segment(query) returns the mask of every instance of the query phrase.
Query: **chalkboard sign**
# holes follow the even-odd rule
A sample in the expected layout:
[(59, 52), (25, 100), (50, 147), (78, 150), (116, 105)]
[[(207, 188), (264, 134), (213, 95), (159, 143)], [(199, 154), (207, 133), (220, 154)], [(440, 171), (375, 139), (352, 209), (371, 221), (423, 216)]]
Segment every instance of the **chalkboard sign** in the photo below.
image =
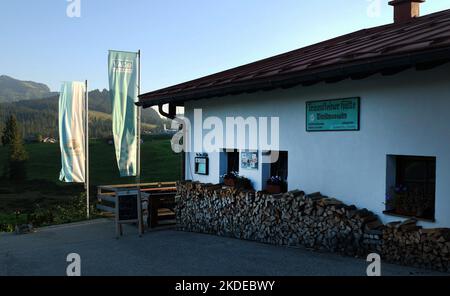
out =
[(121, 221), (125, 221), (138, 220), (138, 209), (137, 196), (137, 192), (133, 191), (127, 191), (123, 192), (119, 192), (117, 193), (118, 203), (118, 220)]

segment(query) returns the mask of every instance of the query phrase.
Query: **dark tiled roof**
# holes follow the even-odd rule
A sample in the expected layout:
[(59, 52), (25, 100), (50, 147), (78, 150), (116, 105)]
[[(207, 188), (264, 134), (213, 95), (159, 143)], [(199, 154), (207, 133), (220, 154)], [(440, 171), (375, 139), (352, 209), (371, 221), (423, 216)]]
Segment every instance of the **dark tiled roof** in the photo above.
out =
[(320, 81), (335, 82), (349, 77), (354, 79), (363, 78), (375, 73), (393, 74), (413, 66), (424, 69), (450, 61), (450, 9), (421, 17), (405, 23), (393, 24), (362, 30), (272, 57), (201, 78), (141, 95), (139, 105), (146, 107), (170, 102), (179, 103), (189, 100), (193, 100), (261, 90), (268, 90), (280, 87), (291, 87), (299, 84), (308, 85), (316, 83)]

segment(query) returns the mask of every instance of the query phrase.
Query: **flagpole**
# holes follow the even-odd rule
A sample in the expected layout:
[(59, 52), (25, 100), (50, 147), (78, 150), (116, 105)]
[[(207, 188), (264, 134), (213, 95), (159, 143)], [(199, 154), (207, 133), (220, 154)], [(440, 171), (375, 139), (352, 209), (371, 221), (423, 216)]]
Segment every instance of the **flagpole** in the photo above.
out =
[[(137, 181), (139, 185), (141, 181), (141, 128), (141, 108), (137, 106), (137, 141), (138, 139), (137, 148)], [(139, 49), (138, 54), (138, 74), (137, 72), (138, 78), (138, 96), (140, 95), (141, 89), (141, 52)]]
[(85, 84), (85, 151), (85, 178), (86, 200), (86, 213), (87, 219), (90, 219), (90, 194), (89, 190), (90, 186), (89, 181), (89, 99), (88, 86), (88, 82), (86, 79)]
[[(136, 179), (138, 186), (138, 206), (139, 216), (138, 214), (139, 220), (139, 234), (142, 235), (143, 233), (142, 206), (141, 208), (142, 203), (141, 194), (141, 185), (140, 187), (141, 181), (141, 108), (136, 105), (137, 111), (137, 166), (137, 170)], [(141, 50), (138, 50), (138, 74), (137, 72), (138, 78), (138, 97), (141, 92)]]

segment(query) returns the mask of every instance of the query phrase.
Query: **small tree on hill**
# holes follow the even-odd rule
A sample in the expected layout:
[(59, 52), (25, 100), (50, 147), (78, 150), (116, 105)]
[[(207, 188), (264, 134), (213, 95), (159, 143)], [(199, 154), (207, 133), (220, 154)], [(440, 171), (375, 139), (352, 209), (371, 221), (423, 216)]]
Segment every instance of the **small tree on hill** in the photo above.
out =
[(23, 144), (23, 141), (15, 116), (11, 115), (7, 120), (5, 126), (4, 133), (3, 131), (2, 141), (8, 148), (9, 153), (7, 166), (5, 170), (6, 176), (12, 181), (18, 182), (26, 180), (26, 161), (28, 158), (26, 151)]

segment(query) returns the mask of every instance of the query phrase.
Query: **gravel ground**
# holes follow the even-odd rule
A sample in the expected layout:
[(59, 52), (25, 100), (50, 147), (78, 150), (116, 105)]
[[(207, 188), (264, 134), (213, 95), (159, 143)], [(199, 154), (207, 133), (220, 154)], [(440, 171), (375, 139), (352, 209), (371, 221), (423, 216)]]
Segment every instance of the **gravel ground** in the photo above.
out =
[[(69, 253), (78, 253), (81, 257), (81, 275), (148, 276), (366, 276), (367, 263), (360, 259), (345, 257), (339, 255), (312, 251), (300, 248), (286, 248), (227, 238), (200, 234), (180, 232), (173, 229), (161, 229), (146, 233), (142, 238), (138, 237), (136, 227), (125, 226), (125, 235), (120, 239), (115, 239), (114, 224), (111, 220), (102, 219), (94, 221), (39, 229), (36, 233), (26, 235), (0, 234), (0, 276), (12, 275), (17, 276), (65, 276), (67, 264), (66, 258)], [(436, 272), (389, 264), (382, 264), (382, 274), (386, 276), (433, 275), (446, 275)]]

